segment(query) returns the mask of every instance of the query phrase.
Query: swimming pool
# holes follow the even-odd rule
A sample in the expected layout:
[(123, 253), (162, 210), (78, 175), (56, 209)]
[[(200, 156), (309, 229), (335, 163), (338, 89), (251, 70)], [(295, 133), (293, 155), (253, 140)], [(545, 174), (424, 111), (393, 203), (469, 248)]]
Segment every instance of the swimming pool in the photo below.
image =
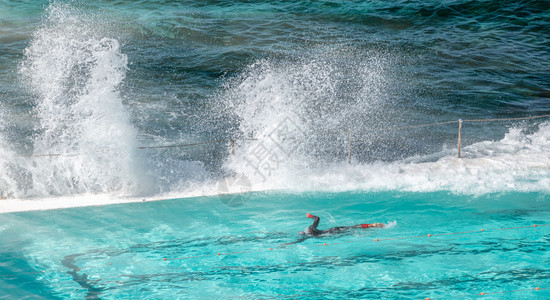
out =
[[(473, 297), (483, 292), (488, 299), (549, 298), (550, 292), (547, 288), (550, 275), (550, 227), (545, 225), (550, 218), (550, 196), (542, 193), (507, 193), (467, 196), (441, 192), (352, 192), (332, 193), (320, 192), (302, 193), (254, 192), (245, 196), (244, 204), (228, 206), (222, 196), (206, 197), (46, 211), (0, 214), (1, 257), (0, 262), (0, 298), (41, 298), (48, 299), (71, 298), (107, 299), (130, 298), (273, 298), (290, 297), (339, 298), (446, 299), (454, 297)], [(321, 216), (320, 228), (369, 222), (383, 222), (391, 225), (384, 229), (359, 229), (346, 235), (308, 239), (300, 243), (282, 246), (299, 238), (297, 233), (312, 223), (305, 216), (306, 211)]]

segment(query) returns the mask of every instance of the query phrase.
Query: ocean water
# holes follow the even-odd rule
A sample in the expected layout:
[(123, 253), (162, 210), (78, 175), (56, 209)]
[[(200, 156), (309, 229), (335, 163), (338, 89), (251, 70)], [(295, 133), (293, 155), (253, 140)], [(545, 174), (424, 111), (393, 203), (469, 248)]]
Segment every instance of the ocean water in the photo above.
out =
[[(499, 231), (496, 229), (548, 223), (550, 180), (550, 118), (516, 119), (550, 115), (550, 1), (194, 1), (0, 1), (0, 197), (1, 279), (0, 297), (41, 298), (197, 297), (201, 295), (240, 297), (321, 297), (333, 291), (335, 298), (361, 297), (443, 298), (543, 286), (548, 280), (548, 227)], [(305, 212), (318, 213), (326, 227), (381, 220), (392, 227), (327, 239), (353, 243), (316, 248), (317, 238), (281, 249), (308, 225)], [(388, 238), (477, 230), (484, 226), (487, 242), (478, 235), (393, 241), (372, 245), (371, 237)], [(162, 262), (160, 258), (255, 250), (246, 255), (219, 255)], [(461, 129), (461, 158), (457, 158), (458, 119), (464, 120)], [(524, 295), (544, 298), (545, 289)], [(274, 255), (256, 250), (274, 247)], [(472, 122), (481, 119), (508, 119), (499, 121)]]

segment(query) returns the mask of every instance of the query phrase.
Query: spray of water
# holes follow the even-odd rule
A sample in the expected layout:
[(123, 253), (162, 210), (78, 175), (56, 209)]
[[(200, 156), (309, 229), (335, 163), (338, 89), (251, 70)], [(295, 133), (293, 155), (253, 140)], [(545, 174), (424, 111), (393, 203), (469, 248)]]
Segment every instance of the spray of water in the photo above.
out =
[[(2, 151), (0, 157), (0, 199), (6, 198), (13, 194), (14, 190), (17, 186), (17, 182), (12, 179), (17, 175), (13, 174), (14, 169), (11, 162), (14, 160), (15, 154), (9, 150), (8, 144), (2, 135), (0, 135), (0, 148)], [(4, 116), (4, 112), (2, 109), (0, 112), (0, 132), (5, 132), (5, 120), (8, 119)]]
[(323, 49), (309, 55), (301, 54), (294, 58), (268, 59), (261, 60), (251, 65), (239, 76), (225, 82), (224, 92), (220, 97), (228, 106), (227, 110), (234, 113), (237, 126), (233, 135), (243, 138), (259, 138), (259, 141), (246, 141), (238, 144), (237, 155), (230, 157), (226, 167), (233, 172), (247, 174), (254, 182), (276, 182), (290, 173), (296, 174), (346, 159), (346, 137), (350, 128), (354, 134), (369, 132), (369, 128), (383, 126), (392, 113), (385, 109), (392, 104), (387, 94), (391, 89), (391, 79), (386, 76), (385, 70), (388, 60), (384, 55), (370, 52), (360, 52), (347, 49)]
[[(241, 174), (249, 178), (253, 189), (316, 190), (338, 191), (359, 190), (391, 190), (430, 191), (449, 190), (454, 192), (479, 194), (503, 191), (550, 191), (548, 178), (550, 162), (547, 155), (550, 145), (547, 134), (550, 124), (542, 123), (536, 132), (527, 132), (518, 128), (512, 128), (501, 141), (476, 143), (462, 149), (464, 158), (458, 159), (454, 148), (432, 149), (432, 154), (411, 156), (402, 160), (385, 161), (381, 159), (347, 161), (348, 133), (363, 142), (354, 144), (354, 155), (373, 154), (384, 143), (383, 137), (377, 136), (380, 128), (393, 126), (408, 113), (389, 97), (400, 84), (385, 71), (389, 61), (384, 55), (369, 53), (358, 54), (348, 51), (325, 51), (324, 53), (305, 57), (261, 60), (250, 66), (238, 77), (227, 81), (221, 98), (228, 104), (227, 110), (234, 113), (237, 126), (232, 134), (244, 138), (258, 138), (236, 143), (236, 154), (228, 156), (226, 167), (229, 173)], [(402, 137), (386, 137), (397, 149)]]
[(117, 40), (106, 37), (97, 19), (67, 4), (52, 2), (46, 12), (43, 23), (35, 33), (25, 52), (25, 58), (20, 67), (21, 78), (34, 96), (34, 113), (38, 125), (32, 138), (33, 144), (32, 157), (11, 157), (10, 163), (2, 162), (6, 167), (0, 182), (4, 187), (4, 195), (15, 197), (38, 197), (87, 193), (104, 193), (131, 194), (142, 193), (147, 190), (145, 177), (136, 152), (137, 146), (135, 142), (136, 132), (130, 121), (129, 115), (122, 103), (119, 88), (125, 77), (127, 66), (127, 57), (122, 52)]

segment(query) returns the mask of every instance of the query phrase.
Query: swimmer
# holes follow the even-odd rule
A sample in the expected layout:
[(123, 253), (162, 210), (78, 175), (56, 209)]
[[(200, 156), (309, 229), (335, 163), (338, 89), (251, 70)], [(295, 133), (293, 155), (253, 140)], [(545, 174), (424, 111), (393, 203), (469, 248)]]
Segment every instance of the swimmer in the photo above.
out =
[(362, 224), (351, 226), (345, 226), (335, 227), (325, 230), (321, 230), (317, 229), (318, 224), (319, 226), (320, 218), (308, 213), (307, 212), (306, 217), (314, 219), (314, 223), (308, 228), (304, 232), (300, 232), (300, 234), (312, 236), (317, 236), (330, 234), (337, 233), (341, 233), (347, 231), (351, 229), (360, 228), (366, 229), (367, 228), (372, 228), (376, 227), (380, 228), (384, 228), (386, 226), (382, 223)]
[(316, 229), (320, 222), (320, 218), (314, 215), (307, 213), (306, 217), (314, 219), (313, 224), (304, 231), (298, 233), (306, 237), (301, 238), (295, 242), (287, 243), (283, 244), (283, 246), (302, 242), (310, 237), (314, 237), (342, 233), (354, 229), (363, 228), (361, 229), (372, 228), (384, 228), (386, 224), (380, 223), (364, 224), (360, 224), (352, 226), (342, 226), (330, 228), (331, 229), (322, 230)]

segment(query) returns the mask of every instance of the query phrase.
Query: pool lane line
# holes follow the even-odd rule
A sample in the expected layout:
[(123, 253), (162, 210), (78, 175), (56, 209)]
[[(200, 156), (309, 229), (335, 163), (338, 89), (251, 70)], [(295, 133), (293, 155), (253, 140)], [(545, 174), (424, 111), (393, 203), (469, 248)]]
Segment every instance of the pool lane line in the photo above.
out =
[[(380, 241), (401, 240), (406, 239), (418, 238), (422, 238), (436, 236), (452, 235), (461, 234), (476, 233), (480, 233), (485, 231), (486, 230), (482, 229), (478, 231), (469, 231), (459, 232), (447, 233), (431, 234), (415, 236), (404, 237), (388, 238), (381, 239), (377, 238), (371, 241), (379, 242), (377, 241)], [(358, 241), (351, 241), (336, 243), (327, 243), (312, 245), (315, 246), (321, 246), (340, 245), (350, 243), (362, 242), (364, 240), (360, 240)]]
[(0, 275), (0, 277), (12, 277), (21, 275), (34, 274), (42, 274), (47, 272), (44, 270), (42, 271), (28, 272), (16, 273), (12, 274)]
[[(415, 236), (404, 237), (388, 238), (381, 239), (377, 238), (372, 241), (379, 241), (402, 240), (404, 239), (421, 238), (439, 236), (464, 234), (477, 233), (487, 232), (484, 228), (479, 230), (476, 230), (460, 232), (443, 233), (431, 234)], [(545, 226), (550, 226), (550, 224), (534, 224), (534, 225), (514, 227), (491, 229), (495, 231), (502, 230), (522, 229), (529, 228), (533, 228)], [(312, 245), (315, 246), (323, 246), (336, 245), (340, 245), (348, 243), (360, 242), (362, 241), (347, 241), (349, 242), (333, 243), (327, 243)]]
[(535, 228), (541, 226), (541, 227), (544, 226), (550, 226), (550, 224), (533, 224), (535, 225), (525, 226), (515, 227), (505, 228), (501, 228), (497, 230), (504, 230), (519, 229), (535, 227)]
[[(535, 288), (526, 289), (510, 290), (506, 291), (486, 292), (482, 292), (475, 294), (462, 295), (456, 296), (452, 296), (452, 298), (463, 298), (477, 296), (484, 296), (502, 294), (508, 293), (523, 292), (546, 290), (550, 289), (546, 287), (542, 288), (538, 287), (533, 287)], [(444, 297), (427, 297), (422, 299), (425, 300), (445, 299), (449, 299), (447, 297), (443, 298)]]

